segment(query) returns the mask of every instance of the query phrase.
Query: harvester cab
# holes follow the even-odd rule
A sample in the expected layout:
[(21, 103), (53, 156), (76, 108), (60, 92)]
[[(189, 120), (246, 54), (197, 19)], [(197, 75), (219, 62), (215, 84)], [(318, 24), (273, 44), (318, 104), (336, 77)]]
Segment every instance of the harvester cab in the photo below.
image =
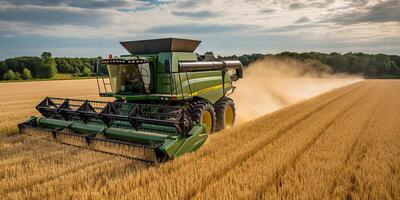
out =
[[(38, 136), (42, 138), (80, 147), (88, 148), (97, 151), (114, 154), (149, 162), (160, 162), (196, 150), (206, 141), (209, 134), (234, 125), (235, 117), (235, 106), (233, 100), (228, 97), (235, 89), (233, 82), (243, 77), (243, 68), (240, 61), (205, 61), (194, 52), (201, 41), (173, 38), (120, 42), (131, 55), (102, 59), (97, 62), (94, 70), (97, 75), (97, 85), (101, 97), (114, 97), (115, 101), (111, 102), (47, 97), (35, 107), (43, 115), (39, 117), (34, 116), (19, 125), (20, 131), (32, 136)], [(100, 65), (107, 66), (107, 79), (103, 74), (97, 73)]]

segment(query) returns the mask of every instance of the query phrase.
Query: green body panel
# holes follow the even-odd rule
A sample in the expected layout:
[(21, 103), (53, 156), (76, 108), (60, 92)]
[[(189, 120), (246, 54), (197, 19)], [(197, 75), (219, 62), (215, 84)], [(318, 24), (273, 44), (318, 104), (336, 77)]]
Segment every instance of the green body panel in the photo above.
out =
[(182, 155), (185, 153), (194, 151), (201, 147), (202, 145), (206, 140), (208, 136), (205, 132), (204, 134), (204, 129), (201, 125), (197, 125), (193, 127), (189, 133), (191, 136), (185, 139), (183, 143), (179, 148), (180, 149), (176, 150), (172, 157), (177, 157)]
[(104, 135), (112, 139), (120, 140), (124, 141), (141, 143), (148, 144), (159, 144), (164, 142), (164, 140), (169, 136), (165, 134), (163, 134), (155, 133), (125, 129), (117, 128), (108, 128), (104, 130)]
[(71, 126), (73, 123), (74, 122), (61, 120), (46, 118), (42, 117), (37, 120), (39, 124), (45, 127), (56, 129), (65, 128)]
[(222, 71), (202, 71), (200, 72), (180, 73), (174, 74), (180, 81), (180, 87), (178, 87), (176, 93), (183, 95), (184, 99), (189, 99), (195, 97), (208, 100), (209, 102), (214, 103), (225, 94), (223, 92), (223, 88)]
[(174, 154), (185, 141), (185, 139), (184, 138), (181, 138), (177, 139), (169, 139), (165, 140), (165, 141), (161, 147), (158, 148), (161, 150), (161, 151), (166, 153), (169, 157), (173, 158), (174, 156)]
[(164, 152), (170, 157), (177, 157), (182, 155), (185, 153), (191, 152), (197, 150), (206, 140), (208, 136), (204, 132), (204, 127), (200, 125), (196, 125), (192, 127), (192, 128), (189, 132), (187, 138), (182, 137), (174, 140), (172, 139), (167, 139), (164, 143), (159, 149)]
[(90, 134), (91, 132), (92, 134), (101, 133), (104, 129), (104, 127), (100, 126), (92, 125), (88, 124), (74, 123), (69, 127), (73, 130), (80, 133), (86, 133)]

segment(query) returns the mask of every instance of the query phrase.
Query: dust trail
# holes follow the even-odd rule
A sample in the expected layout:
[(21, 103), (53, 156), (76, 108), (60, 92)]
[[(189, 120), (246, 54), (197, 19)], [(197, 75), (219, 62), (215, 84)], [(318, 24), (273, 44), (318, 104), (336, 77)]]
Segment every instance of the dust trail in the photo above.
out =
[[(340, 75), (331, 75), (330, 69), (313, 61), (299, 61), (287, 58), (276, 59), (269, 56), (250, 65), (245, 71), (245, 78), (238, 81), (236, 85), (238, 90), (231, 96), (236, 101), (237, 117), (237, 124), (239, 124), (256, 118), (302, 100), (309, 98), (330, 90), (362, 80), (362, 78), (356, 76)], [(317, 64), (319, 70), (315, 70)]]

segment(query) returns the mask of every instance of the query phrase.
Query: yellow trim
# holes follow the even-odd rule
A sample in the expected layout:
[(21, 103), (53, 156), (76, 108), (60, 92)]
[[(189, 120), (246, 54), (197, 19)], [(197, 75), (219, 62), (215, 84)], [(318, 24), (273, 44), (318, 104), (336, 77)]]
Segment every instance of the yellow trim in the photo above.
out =
[[(196, 92), (191, 93), (192, 96), (196, 96), (201, 93), (205, 93), (210, 91), (215, 90), (222, 88), (222, 85), (217, 85), (215, 86), (210, 87), (206, 88), (205, 88)], [(227, 86), (231, 85), (228, 83), (223, 84), (226, 86)]]

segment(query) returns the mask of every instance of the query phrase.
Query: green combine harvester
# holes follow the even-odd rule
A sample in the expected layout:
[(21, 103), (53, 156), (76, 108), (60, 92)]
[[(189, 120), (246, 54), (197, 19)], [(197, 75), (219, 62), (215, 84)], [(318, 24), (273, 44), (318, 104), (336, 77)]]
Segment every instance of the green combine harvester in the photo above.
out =
[[(96, 151), (113, 154), (149, 162), (158, 163), (198, 149), (206, 140), (209, 134), (234, 125), (235, 119), (235, 106), (233, 100), (228, 97), (235, 89), (233, 82), (243, 77), (243, 68), (240, 61), (218, 61), (211, 55), (199, 56), (194, 52), (201, 41), (173, 38), (122, 42), (122, 46), (131, 54), (99, 60), (94, 67), (97, 76), (97, 84), (101, 97), (114, 97), (115, 101), (111, 102), (47, 97), (35, 107), (43, 115), (39, 117), (33, 116), (19, 125), (20, 132), (28, 135), (79, 147), (83, 147)], [(107, 79), (98, 72), (99, 65), (106, 65), (109, 74)]]

